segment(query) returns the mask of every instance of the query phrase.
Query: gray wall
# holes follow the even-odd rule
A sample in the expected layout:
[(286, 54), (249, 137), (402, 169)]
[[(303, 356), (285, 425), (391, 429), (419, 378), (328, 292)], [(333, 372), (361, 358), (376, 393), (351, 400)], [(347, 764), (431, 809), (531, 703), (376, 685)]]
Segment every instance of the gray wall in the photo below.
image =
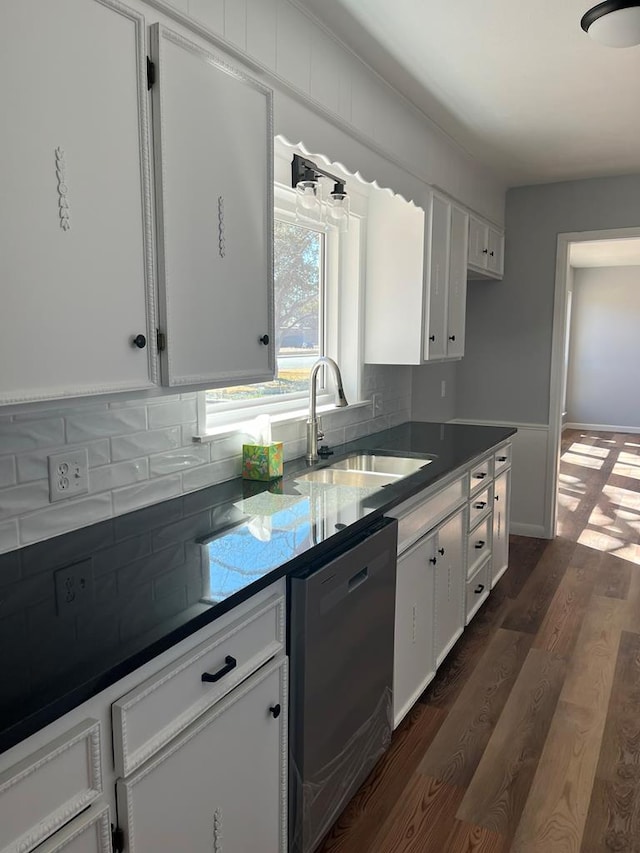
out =
[[(427, 364), (412, 368), (411, 399), (411, 416), (413, 420), (424, 421), (445, 422), (454, 418), (455, 414), (456, 380), (456, 369), (460, 361), (440, 364)], [(442, 397), (442, 381), (445, 381), (446, 397)]]
[(640, 314), (640, 266), (575, 269), (574, 281), (567, 396), (567, 422), (574, 423), (634, 427), (640, 427), (640, 396), (637, 392), (637, 373), (640, 362), (640, 337), (638, 333)]
[(507, 193), (505, 274), (502, 282), (470, 282), (468, 290), (466, 353), (457, 370), (455, 417), (528, 423), (548, 423), (552, 327), (557, 233), (640, 226), (640, 175), (576, 181), (518, 188)]

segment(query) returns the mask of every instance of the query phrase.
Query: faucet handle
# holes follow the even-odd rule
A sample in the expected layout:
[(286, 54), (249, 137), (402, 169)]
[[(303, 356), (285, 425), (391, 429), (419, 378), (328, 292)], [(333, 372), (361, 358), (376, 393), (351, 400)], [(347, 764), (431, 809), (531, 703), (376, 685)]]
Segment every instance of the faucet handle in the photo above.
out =
[(325, 436), (325, 434), (322, 427), (322, 423), (321, 418), (317, 418), (317, 438), (320, 442)]

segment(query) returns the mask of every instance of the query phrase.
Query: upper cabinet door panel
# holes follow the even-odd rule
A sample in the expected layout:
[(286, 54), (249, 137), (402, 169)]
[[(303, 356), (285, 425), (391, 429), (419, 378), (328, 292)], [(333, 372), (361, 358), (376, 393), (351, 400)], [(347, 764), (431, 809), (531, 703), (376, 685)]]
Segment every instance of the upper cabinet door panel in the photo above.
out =
[(503, 276), (504, 256), (504, 236), (499, 232), (489, 227), (488, 232), (488, 252), (487, 265), (489, 270), (499, 276)]
[[(274, 366), (272, 303), (273, 273), (273, 159), (272, 94), (267, 88), (179, 35), (156, 24), (152, 32), (154, 58), (157, 64), (157, 84), (153, 87), (159, 247), (160, 312), (166, 325), (165, 381), (172, 386), (197, 383), (226, 384), (272, 378)], [(271, 345), (259, 341), (265, 335), (270, 335)]]
[(429, 312), (428, 333), (426, 337), (424, 356), (425, 360), (443, 358), (447, 355), (447, 323), (446, 310), (449, 273), (450, 231), (450, 203), (435, 194), (432, 199), (429, 259)]
[(154, 383), (155, 349), (131, 345), (137, 334), (149, 339), (156, 320), (152, 315), (153, 297), (144, 18), (120, 3), (103, 0), (7, 0), (0, 5), (0, 111), (2, 118), (2, 156), (0, 160), (0, 277), (4, 295), (0, 321), (0, 402), (8, 403), (146, 388)]
[(468, 220), (468, 214), (456, 206), (452, 206), (451, 215), (451, 242), (449, 276), (447, 340), (447, 357), (462, 357), (464, 352), (466, 316), (467, 272)]
[(469, 217), (469, 237), (468, 260), (469, 265), (482, 268), (486, 267), (487, 262), (486, 258), (487, 254), (487, 227), (484, 223), (472, 216)]

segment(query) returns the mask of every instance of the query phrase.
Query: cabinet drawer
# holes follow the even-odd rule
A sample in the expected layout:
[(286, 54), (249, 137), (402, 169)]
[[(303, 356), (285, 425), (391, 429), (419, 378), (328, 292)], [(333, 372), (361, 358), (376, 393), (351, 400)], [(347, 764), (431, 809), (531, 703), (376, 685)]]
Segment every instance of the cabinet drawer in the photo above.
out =
[(489, 595), (490, 589), (490, 572), (491, 560), (488, 556), (471, 578), (466, 582), (466, 618), (465, 625), (469, 623), (479, 608)]
[(390, 511), (388, 516), (398, 518), (398, 553), (402, 553), (414, 542), (446, 517), (465, 501), (467, 490), (466, 476), (463, 475), (441, 489), (430, 497), (421, 501), (410, 500)]
[(469, 530), (473, 529), (480, 519), (491, 511), (492, 507), (492, 489), (488, 488), (470, 500), (469, 509)]
[(94, 720), (86, 720), (42, 749), (0, 774), (0, 853), (28, 853), (100, 796), (102, 792), (100, 735), (100, 724)]
[(480, 491), (489, 484), (489, 482), (493, 476), (493, 456), (488, 456), (471, 468), (470, 477), (470, 494), (473, 495)]
[[(127, 776), (245, 678), (284, 648), (285, 601), (283, 596), (272, 596), (266, 602), (170, 665), (113, 704), (112, 709), (115, 767), (118, 775)], [(216, 680), (203, 680), (204, 675)]]
[(469, 533), (468, 544), (467, 577), (470, 578), (474, 573), (480, 564), (491, 551), (491, 518), (488, 517)]
[(501, 471), (510, 466), (512, 457), (512, 445), (509, 444), (494, 453), (494, 475), (497, 476)]
[(40, 847), (37, 853), (111, 853), (111, 823), (109, 806), (94, 805), (73, 820)]

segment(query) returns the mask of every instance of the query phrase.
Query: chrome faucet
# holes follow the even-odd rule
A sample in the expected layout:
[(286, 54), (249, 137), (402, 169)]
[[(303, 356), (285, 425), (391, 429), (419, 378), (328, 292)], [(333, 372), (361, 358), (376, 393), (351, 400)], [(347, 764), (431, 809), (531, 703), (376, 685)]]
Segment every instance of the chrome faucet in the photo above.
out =
[(340, 370), (336, 362), (328, 357), (320, 357), (311, 368), (310, 377), (309, 402), (309, 412), (306, 424), (307, 447), (306, 458), (307, 462), (312, 463), (318, 461), (318, 441), (324, 438), (324, 433), (319, 430), (318, 420), (316, 412), (317, 398), (316, 380), (318, 371), (324, 364), (332, 369), (336, 385), (336, 407), (346, 407), (348, 403), (344, 392)]

